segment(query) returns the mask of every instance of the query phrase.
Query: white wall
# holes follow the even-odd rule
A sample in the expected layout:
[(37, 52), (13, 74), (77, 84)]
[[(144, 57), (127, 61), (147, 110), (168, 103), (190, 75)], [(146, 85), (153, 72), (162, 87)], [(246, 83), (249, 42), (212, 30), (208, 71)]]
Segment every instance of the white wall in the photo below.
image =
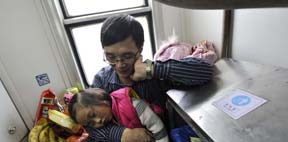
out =
[(183, 17), (185, 20), (185, 27), (183, 31), (186, 35), (186, 39), (185, 40), (186, 42), (194, 44), (199, 42), (203, 40), (207, 40), (213, 43), (214, 43), (216, 49), (218, 53), (219, 56), (222, 51), (222, 47), (223, 47), (222, 43), (223, 39), (223, 25), (224, 11), (222, 10), (185, 10), (185, 16)]
[(156, 34), (158, 41), (157, 45), (161, 45), (162, 41), (167, 40), (170, 35), (172, 35), (174, 29), (176, 35), (179, 37), (179, 41), (186, 42), (191, 44), (195, 44), (203, 40), (207, 40), (213, 42), (217, 49), (218, 53), (222, 53), (223, 27), (223, 16), (224, 10), (193, 10), (174, 7), (163, 4), (154, 1), (154, 13), (156, 25), (156, 30), (157, 30)]
[(174, 31), (177, 36), (178, 36), (179, 40), (182, 40), (186, 38), (185, 36), (186, 36), (183, 32), (184, 22), (182, 17), (184, 13), (183, 10), (183, 9), (166, 5), (160, 3), (155, 1), (153, 1), (153, 7), (155, 27), (155, 34), (157, 39), (156, 44), (158, 44), (157, 48), (158, 47), (162, 44), (162, 42), (168, 39), (168, 37), (172, 35)]
[(233, 36), (232, 53), (232, 58), (250, 61), (264, 64), (275, 65), (284, 67), (288, 68), (288, 55), (287, 57), (288, 49), (288, 8), (273, 8), (269, 9), (251, 9), (235, 10), (234, 32)]
[[(64, 66), (61, 61), (61, 57), (57, 50), (57, 46), (54, 41), (52, 34), (40, 2), (39, 0), (1, 0), (0, 3), (0, 49), (0, 76), (2, 80), (25, 121), (30, 129), (32, 126), (35, 114), (40, 97), (42, 91), (50, 87), (58, 96), (68, 87), (70, 87), (70, 82), (63, 68)], [(43, 73), (47, 73), (50, 79), (50, 84), (42, 86), (39, 86), (36, 81), (35, 76)], [(5, 114), (5, 111), (0, 113)]]

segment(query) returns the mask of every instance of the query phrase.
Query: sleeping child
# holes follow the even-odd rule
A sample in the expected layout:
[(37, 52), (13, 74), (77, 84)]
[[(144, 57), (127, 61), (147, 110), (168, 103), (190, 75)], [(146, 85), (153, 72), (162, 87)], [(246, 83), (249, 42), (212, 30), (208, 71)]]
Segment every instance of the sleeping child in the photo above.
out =
[[(138, 97), (137, 93), (132, 89), (128, 87), (123, 88), (112, 92), (110, 95), (103, 90), (99, 88), (91, 88), (81, 91), (73, 96), (69, 104), (69, 112), (71, 117), (75, 122), (84, 126), (89, 134), (87, 141), (100, 141), (112, 135), (119, 135), (119, 133), (112, 133), (111, 129), (115, 127), (121, 127), (118, 123), (127, 128), (145, 128), (149, 130), (152, 134), (154, 139), (158, 142), (167, 142), (169, 141), (167, 133), (164, 125), (160, 118), (156, 115), (146, 103)], [(105, 129), (106, 134), (99, 133), (98, 129)], [(115, 123), (114, 117), (117, 121)]]

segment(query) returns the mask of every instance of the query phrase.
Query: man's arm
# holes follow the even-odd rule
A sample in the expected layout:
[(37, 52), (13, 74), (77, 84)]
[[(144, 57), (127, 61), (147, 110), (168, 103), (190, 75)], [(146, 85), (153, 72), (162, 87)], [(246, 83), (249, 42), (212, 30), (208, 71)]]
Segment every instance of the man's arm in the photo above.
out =
[(144, 128), (132, 128), (134, 129), (125, 128), (125, 129), (122, 135), (121, 142), (155, 142), (155, 140), (153, 138), (151, 133), (149, 132)]
[(98, 128), (88, 127), (86, 127), (86, 131), (88, 132), (89, 136), (86, 140), (86, 142), (93, 142), (97, 141), (108, 142), (113, 141), (117, 142), (121, 142), (121, 138), (124, 130), (125, 128), (119, 125), (111, 123), (110, 123), (106, 125), (106, 126)]
[(86, 129), (89, 135), (89, 136), (86, 140), (86, 142), (93, 142), (97, 141), (106, 142), (136, 142), (134, 141), (141, 142), (152, 142), (153, 140), (151, 136), (146, 129), (142, 128), (136, 128), (132, 129), (126, 128), (116, 124), (112, 123), (110, 123), (105, 126), (100, 128), (96, 128), (88, 127)]
[[(213, 70), (213, 66), (201, 59), (192, 57), (188, 57), (190, 58), (186, 58), (179, 60), (175, 60), (171, 59), (167, 61), (163, 62), (159, 61), (154, 62), (152, 69), (152, 78), (169, 80), (171, 81), (180, 83), (184, 85), (197, 85), (202, 84), (207, 82), (212, 78)], [(142, 63), (142, 59), (141, 57), (135, 62), (134, 69), (135, 67), (135, 71), (134, 74), (130, 77), (135, 81), (137, 81), (142, 80), (146, 78), (146, 63)]]
[(174, 60), (172, 59), (165, 62), (159, 62), (157, 61), (154, 66), (154, 73), (153, 75), (155, 78), (164, 79), (184, 84), (185, 85), (199, 85), (207, 82), (212, 78), (213, 72), (213, 65), (210, 64), (201, 59), (197, 58), (189, 57), (191, 58), (187, 58), (179, 60)]

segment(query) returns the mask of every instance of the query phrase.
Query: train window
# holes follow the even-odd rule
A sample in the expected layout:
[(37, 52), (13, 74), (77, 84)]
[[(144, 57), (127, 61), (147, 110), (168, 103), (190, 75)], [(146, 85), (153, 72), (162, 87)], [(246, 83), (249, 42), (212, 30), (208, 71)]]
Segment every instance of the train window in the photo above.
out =
[(79, 0), (64, 0), (64, 2), (63, 3), (66, 9), (65, 10), (67, 16), (76, 16), (89, 14), (94, 13), (100, 13), (110, 11), (120, 10), (123, 9), (134, 8), (139, 7), (147, 5), (146, 4), (144, 0), (140, 1), (142, 0), (107, 0), (103, 1), (103, 0)]
[(153, 32), (153, 26), (151, 5), (149, 4), (148, 0), (122, 0), (118, 2), (118, 0), (108, 0), (104, 1), (96, 0), (83, 1), (75, 0), (60, 0), (60, 3), (64, 17), (64, 24), (76, 61), (84, 83), (86, 87), (91, 85), (95, 74), (103, 67), (108, 65), (103, 61), (103, 53), (102, 46), (100, 42), (100, 31), (103, 21), (108, 17), (114, 14), (118, 14), (123, 13), (129, 14), (135, 17), (142, 25), (144, 29), (145, 38), (144, 45), (142, 53), (144, 59), (152, 59), (153, 55), (155, 51), (155, 43)]

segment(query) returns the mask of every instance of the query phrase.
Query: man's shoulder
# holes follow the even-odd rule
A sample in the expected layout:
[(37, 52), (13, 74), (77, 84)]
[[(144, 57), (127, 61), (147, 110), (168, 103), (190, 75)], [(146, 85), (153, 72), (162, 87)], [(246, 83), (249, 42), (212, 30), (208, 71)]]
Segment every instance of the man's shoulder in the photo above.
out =
[(107, 83), (108, 83), (110, 79), (111, 81), (111, 76), (113, 76), (114, 71), (112, 67), (111, 66), (108, 66), (104, 67), (100, 70), (98, 71), (94, 77), (93, 83), (92, 83), (91, 87), (96, 87), (104, 89), (107, 91), (105, 88), (107, 87)]
[(113, 72), (114, 71), (112, 67), (111, 66), (108, 66), (104, 67), (101, 69), (100, 70), (96, 75), (104, 77), (108, 75), (111, 75)]

